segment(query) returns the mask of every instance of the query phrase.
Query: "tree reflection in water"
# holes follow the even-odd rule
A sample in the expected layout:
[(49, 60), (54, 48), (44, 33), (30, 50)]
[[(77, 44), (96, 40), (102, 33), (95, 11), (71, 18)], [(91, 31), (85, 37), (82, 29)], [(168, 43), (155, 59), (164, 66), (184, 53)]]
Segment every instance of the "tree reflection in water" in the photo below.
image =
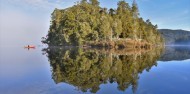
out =
[(83, 92), (91, 91), (89, 92), (94, 93), (95, 93), (100, 89), (100, 85), (102, 84), (111, 83), (117, 83), (118, 87), (119, 90), (124, 91), (129, 87), (132, 86), (132, 89), (134, 93), (137, 88), (138, 84), (139, 74), (143, 72), (144, 70), (148, 71), (150, 70), (152, 66), (156, 66), (157, 64), (156, 62), (159, 58), (162, 51), (159, 51), (162, 49), (156, 49), (147, 51), (139, 50), (124, 50), (118, 51), (101, 49), (101, 50), (90, 49), (84, 50), (86, 49), (76, 48), (47, 48), (49, 49), (44, 49), (44, 51), (48, 58), (51, 66), (52, 68), (52, 77), (56, 84), (62, 82), (70, 84), (76, 87)]

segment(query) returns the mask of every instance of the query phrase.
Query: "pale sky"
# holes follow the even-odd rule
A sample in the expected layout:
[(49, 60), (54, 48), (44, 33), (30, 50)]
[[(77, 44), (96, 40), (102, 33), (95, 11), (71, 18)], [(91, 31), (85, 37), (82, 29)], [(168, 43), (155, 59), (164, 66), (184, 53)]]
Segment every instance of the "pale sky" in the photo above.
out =
[[(46, 35), (48, 31), (50, 20), (51, 15), (52, 11), (56, 8), (60, 8), (63, 9), (71, 6), (75, 4), (74, 2), (79, 1), (77, 0), (0, 0), (0, 45), (7, 46), (18, 46), (30, 44), (39, 45), (42, 37)], [(136, 0), (139, 7), (140, 15), (145, 19), (143, 20), (150, 19), (153, 24), (158, 24), (159, 29), (160, 28), (175, 29), (180, 29), (189, 30), (190, 32), (190, 0)], [(110, 8), (117, 8), (117, 2), (120, 0), (99, 0), (100, 2), (100, 6)], [(127, 1), (131, 5), (132, 0), (124, 0)]]

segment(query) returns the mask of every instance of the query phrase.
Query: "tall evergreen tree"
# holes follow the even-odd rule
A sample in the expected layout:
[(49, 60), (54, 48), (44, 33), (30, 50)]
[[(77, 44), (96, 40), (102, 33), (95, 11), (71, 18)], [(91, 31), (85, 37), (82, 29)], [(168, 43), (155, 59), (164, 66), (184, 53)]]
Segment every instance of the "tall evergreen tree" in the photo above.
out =
[(133, 0), (132, 9), (133, 23), (133, 38), (136, 39), (137, 39), (137, 35), (138, 25), (138, 18), (139, 14), (137, 5), (136, 0)]

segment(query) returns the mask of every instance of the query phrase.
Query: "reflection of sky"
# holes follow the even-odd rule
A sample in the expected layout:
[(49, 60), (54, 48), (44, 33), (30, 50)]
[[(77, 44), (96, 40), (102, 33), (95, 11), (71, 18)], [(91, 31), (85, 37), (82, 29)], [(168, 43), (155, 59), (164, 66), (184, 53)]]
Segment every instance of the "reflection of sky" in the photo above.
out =
[(151, 67), (153, 68), (149, 71), (151, 72), (145, 72), (141, 75), (140, 76), (138, 91), (141, 94), (141, 93), (144, 94), (188, 94), (190, 93), (189, 88), (190, 90), (190, 73), (189, 75), (190, 67), (190, 59), (186, 60), (178, 61), (168, 61), (166, 62), (158, 61), (158, 66), (156, 67)]
[(5, 49), (1, 51), (0, 56), (0, 94), (37, 94), (42, 91), (40, 90), (45, 90), (53, 86), (54, 82), (53, 81), (51, 78), (51, 73), (49, 64), (45, 56), (42, 56), (40, 49), (30, 50), (28, 51), (27, 49), (19, 48), (14, 48), (10, 47), (8, 48), (2, 48)]
[[(9, 45), (19, 45), (36, 44), (40, 44), (41, 37), (46, 35), (49, 27), (50, 15), (54, 8), (65, 8), (73, 5), (77, 0), (0, 0), (0, 45), (2, 46)], [(151, 20), (154, 24), (158, 24), (159, 28), (183, 29), (190, 30), (190, 4), (190, 0), (136, 0), (139, 6), (141, 16), (145, 19), (151, 19)], [(111, 8), (111, 7), (116, 8), (117, 6), (117, 2), (120, 0), (99, 0), (101, 4), (101, 6)], [(127, 1), (131, 4), (131, 0), (125, 0)]]

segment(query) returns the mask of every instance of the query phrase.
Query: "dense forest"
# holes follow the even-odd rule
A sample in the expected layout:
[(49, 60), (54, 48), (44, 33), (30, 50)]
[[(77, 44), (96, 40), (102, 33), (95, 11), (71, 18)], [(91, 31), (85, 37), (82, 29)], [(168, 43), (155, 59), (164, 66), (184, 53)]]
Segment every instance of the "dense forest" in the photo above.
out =
[(117, 84), (117, 89), (124, 91), (130, 87), (132, 87), (133, 92), (135, 92), (138, 87), (138, 79), (140, 78), (139, 74), (140, 74), (144, 71), (150, 71), (150, 70), (153, 66), (157, 66), (157, 59), (159, 59), (162, 52), (162, 49), (153, 49), (143, 53), (141, 51), (143, 50), (135, 51), (137, 50), (131, 51), (132, 50), (126, 51), (122, 51), (123, 53), (111, 51), (106, 51), (106, 49), (96, 50), (95, 49), (87, 50), (80, 48), (63, 48), (58, 47), (55, 49), (56, 48), (43, 49), (44, 53), (48, 58), (50, 62), (50, 64), (52, 68), (52, 77), (56, 84), (57, 83), (63, 83), (63, 82), (74, 86), (79, 90), (83, 92), (87, 92), (96, 93), (100, 90), (100, 85), (102, 84), (113, 83)]
[(163, 39), (160, 35), (160, 34), (157, 30), (157, 25), (153, 25), (149, 19), (145, 21), (140, 17), (138, 8), (137, 3), (134, 1), (131, 7), (125, 0), (123, 0), (119, 1), (117, 5), (118, 5), (116, 9), (110, 8), (112, 9), (102, 8), (98, 5), (101, 4), (97, 1), (99, 0), (82, 0), (78, 2), (73, 6), (65, 9), (58, 9), (56, 8), (53, 12), (51, 18), (51, 24), (47, 36), (42, 38), (42, 42), (49, 45), (50, 46), (69, 46), (67, 45), (78, 46), (88, 44), (93, 44), (101, 42), (105, 43), (110, 42), (114, 42), (116, 43), (122, 40), (122, 42), (133, 40), (140, 42), (149, 43), (155, 45), (162, 44), (164, 40)]

